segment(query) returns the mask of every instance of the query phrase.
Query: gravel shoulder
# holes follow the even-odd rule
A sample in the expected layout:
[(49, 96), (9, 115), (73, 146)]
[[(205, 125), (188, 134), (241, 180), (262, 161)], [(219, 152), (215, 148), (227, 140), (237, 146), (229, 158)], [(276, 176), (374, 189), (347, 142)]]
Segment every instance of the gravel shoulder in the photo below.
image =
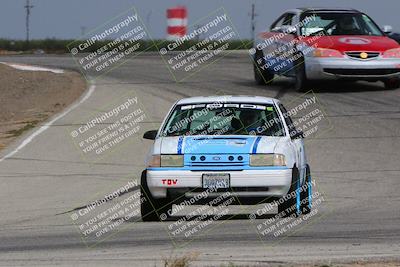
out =
[(19, 70), (0, 63), (0, 150), (5, 147), (24, 132), (28, 130), (66, 107), (79, 97), (86, 88), (86, 83), (79, 73), (71, 71), (66, 71), (63, 73), (54, 73), (47, 71), (33, 71)]

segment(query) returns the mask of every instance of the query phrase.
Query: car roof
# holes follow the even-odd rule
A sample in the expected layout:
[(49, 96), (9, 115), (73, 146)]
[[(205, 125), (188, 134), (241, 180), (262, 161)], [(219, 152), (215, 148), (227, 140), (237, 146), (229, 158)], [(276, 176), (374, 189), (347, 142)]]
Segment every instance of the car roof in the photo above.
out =
[(249, 96), (239, 95), (235, 96), (229, 95), (223, 95), (221, 96), (200, 96), (187, 98), (179, 100), (176, 104), (179, 105), (191, 104), (206, 103), (217, 103), (221, 102), (234, 103), (240, 103), (269, 104), (273, 104), (276, 99), (267, 97), (257, 96)]
[(325, 12), (323, 11), (330, 12), (361, 12), (355, 9), (351, 8), (337, 8), (319, 7), (302, 7), (296, 9), (302, 12), (310, 11)]

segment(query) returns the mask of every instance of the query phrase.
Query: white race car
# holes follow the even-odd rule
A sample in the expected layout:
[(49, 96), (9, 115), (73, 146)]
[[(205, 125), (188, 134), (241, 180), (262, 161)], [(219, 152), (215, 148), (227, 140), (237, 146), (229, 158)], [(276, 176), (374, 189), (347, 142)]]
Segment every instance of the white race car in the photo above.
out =
[(142, 173), (141, 182), (142, 199), (141, 204), (142, 220), (147, 221), (163, 220), (172, 215), (172, 205), (181, 203), (186, 199), (185, 203), (203, 204), (222, 195), (228, 191), (241, 204), (254, 204), (276, 202), (282, 217), (311, 212), (311, 176), (305, 153), (302, 132), (295, 129), (292, 121), (283, 105), (276, 99), (254, 96), (209, 96), (183, 99), (175, 103), (164, 120), (160, 129), (146, 132), (143, 137), (155, 141), (151, 149), (146, 168)]

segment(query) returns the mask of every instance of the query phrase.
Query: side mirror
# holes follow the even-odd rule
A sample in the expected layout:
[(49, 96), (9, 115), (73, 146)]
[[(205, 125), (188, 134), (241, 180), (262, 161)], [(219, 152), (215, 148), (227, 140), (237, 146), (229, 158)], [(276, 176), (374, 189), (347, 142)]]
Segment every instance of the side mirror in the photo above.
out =
[(386, 34), (388, 34), (392, 33), (393, 29), (394, 28), (390, 25), (385, 25), (382, 27), (382, 31)]
[(304, 138), (304, 133), (300, 130), (292, 130), (294, 131), (290, 132), (290, 135), (291, 139), (295, 139)]
[(284, 25), (282, 26), (276, 27), (271, 30), (275, 32), (280, 32), (286, 34), (297, 34), (297, 30), (296, 27), (288, 25)]
[(155, 140), (155, 139), (157, 135), (157, 130), (152, 130), (145, 132), (143, 136), (144, 139)]

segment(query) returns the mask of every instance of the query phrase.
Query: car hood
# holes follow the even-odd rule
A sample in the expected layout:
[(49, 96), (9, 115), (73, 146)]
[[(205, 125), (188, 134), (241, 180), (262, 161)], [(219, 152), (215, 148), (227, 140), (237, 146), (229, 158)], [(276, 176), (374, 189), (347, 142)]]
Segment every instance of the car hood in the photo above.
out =
[(269, 153), (273, 153), (278, 143), (286, 141), (287, 137), (251, 136), (236, 136), (198, 136), (176, 137), (163, 137), (160, 143), (160, 153), (165, 154), (236, 154)]
[(397, 42), (390, 38), (385, 36), (373, 36), (357, 35), (351, 36), (348, 35), (344, 36), (321, 36), (307, 37), (302, 40), (309, 45), (315, 45), (320, 48), (328, 48), (337, 50), (342, 52), (349, 51), (372, 51), (383, 52), (390, 49), (395, 48), (399, 48), (400, 46)]

